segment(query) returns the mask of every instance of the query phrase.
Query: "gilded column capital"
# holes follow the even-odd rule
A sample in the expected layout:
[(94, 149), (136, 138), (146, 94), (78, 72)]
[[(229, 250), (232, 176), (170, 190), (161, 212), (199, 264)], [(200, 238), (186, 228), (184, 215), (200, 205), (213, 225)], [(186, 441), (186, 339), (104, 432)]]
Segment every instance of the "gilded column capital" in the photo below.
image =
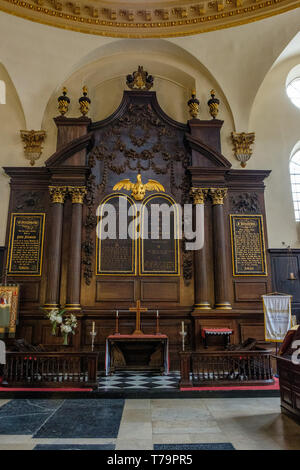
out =
[(210, 188), (209, 193), (209, 194), (212, 199), (213, 205), (223, 205), (224, 201), (225, 196), (226, 197), (228, 190), (227, 188)]
[(196, 205), (197, 204), (204, 204), (208, 194), (208, 188), (196, 188), (192, 187), (190, 193), (193, 199), (193, 203)]
[(72, 187), (68, 187), (68, 191), (71, 196), (72, 202), (72, 204), (79, 203), (79, 204), (83, 204), (83, 202), (84, 198), (87, 193), (87, 191), (85, 187), (81, 186), (77, 187), (73, 186)]
[(53, 203), (57, 203), (64, 204), (65, 199), (67, 191), (67, 187), (63, 186), (49, 186), (49, 191), (51, 199)]

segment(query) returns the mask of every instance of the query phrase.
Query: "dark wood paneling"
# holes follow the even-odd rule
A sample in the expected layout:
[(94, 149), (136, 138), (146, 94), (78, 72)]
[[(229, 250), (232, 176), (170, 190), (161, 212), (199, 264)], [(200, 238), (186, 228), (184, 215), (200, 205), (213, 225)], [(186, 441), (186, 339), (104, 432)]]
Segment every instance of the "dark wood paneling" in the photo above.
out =
[(133, 302), (135, 298), (135, 281), (123, 279), (124, 280), (98, 280), (96, 283), (96, 302), (109, 301), (124, 301)]
[(254, 338), (259, 341), (261, 342), (265, 342), (264, 331), (264, 324), (262, 323), (242, 323), (244, 324), (240, 324), (241, 340), (242, 342), (246, 340), (248, 338)]
[(2, 276), (3, 272), (4, 263), (5, 247), (0, 247), (0, 277)]
[(40, 290), (40, 280), (23, 280), (19, 282), (21, 286), (20, 295), (21, 302), (39, 302)]
[(267, 282), (251, 281), (234, 281), (234, 285), (235, 299), (236, 302), (254, 302), (261, 301), (261, 296), (267, 293)]
[(282, 411), (286, 413), (293, 418), (298, 422), (300, 421), (300, 390), (299, 386), (300, 380), (300, 364), (293, 364), (291, 360), (281, 357), (277, 357), (277, 367), (279, 375), (280, 388), (281, 402), (281, 407)]
[[(293, 296), (292, 301), (292, 312), (297, 316), (298, 322), (300, 319), (300, 249), (293, 249), (291, 254), (287, 249), (270, 249), (269, 251), (271, 259), (272, 275), (273, 290), (279, 292), (289, 294)], [(296, 275), (296, 280), (292, 281), (288, 279), (290, 271)]]
[(180, 302), (179, 287), (179, 280), (151, 280), (146, 279), (141, 281), (141, 300), (149, 302)]

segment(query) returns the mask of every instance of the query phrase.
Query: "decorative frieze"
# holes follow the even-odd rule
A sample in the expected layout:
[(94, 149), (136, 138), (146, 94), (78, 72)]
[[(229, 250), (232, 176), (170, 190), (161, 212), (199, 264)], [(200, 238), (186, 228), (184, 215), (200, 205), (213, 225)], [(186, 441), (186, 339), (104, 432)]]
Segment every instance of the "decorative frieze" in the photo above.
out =
[(204, 0), (199, 3), (186, 0), (183, 7), (179, 0), (161, 0), (158, 10), (155, 2), (146, 9), (143, 2), (135, 2), (135, 4), (129, 0), (116, 1), (108, 8), (107, 1), (99, 0), (96, 8), (85, 0), (70, 1), (66, 0), (52, 0), (48, 2), (41, 0), (0, 0), (0, 8), (6, 12), (39, 22), (88, 33), (120, 37), (131, 37), (135, 38), (148, 37), (161, 37), (189, 35), (246, 23), (299, 7), (299, 0)]

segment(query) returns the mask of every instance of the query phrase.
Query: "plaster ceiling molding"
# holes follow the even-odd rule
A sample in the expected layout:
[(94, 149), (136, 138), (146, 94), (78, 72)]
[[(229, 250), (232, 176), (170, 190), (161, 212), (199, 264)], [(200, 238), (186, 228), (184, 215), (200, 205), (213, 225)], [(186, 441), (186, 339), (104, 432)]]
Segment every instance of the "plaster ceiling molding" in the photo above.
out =
[(299, 7), (299, 0), (202, 0), (198, 1), (186, 0), (182, 1), (174, 0), (120, 0), (116, 1), (94, 0), (0, 0), (0, 10), (34, 21), (54, 26), (92, 34), (115, 37), (140, 38), (185, 36), (248, 23), (275, 15)]

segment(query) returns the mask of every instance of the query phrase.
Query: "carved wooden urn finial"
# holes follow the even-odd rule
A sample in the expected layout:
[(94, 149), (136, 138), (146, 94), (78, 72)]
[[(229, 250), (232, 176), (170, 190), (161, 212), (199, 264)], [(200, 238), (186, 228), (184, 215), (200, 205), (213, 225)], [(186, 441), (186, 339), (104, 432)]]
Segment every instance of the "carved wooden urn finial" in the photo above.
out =
[(199, 107), (200, 103), (199, 101), (196, 97), (196, 91), (194, 88), (192, 91), (190, 100), (188, 102), (189, 112), (192, 118), (195, 119), (197, 118), (199, 111)]
[(208, 100), (209, 112), (213, 119), (216, 119), (217, 115), (218, 115), (219, 109), (220, 100), (217, 98), (215, 98), (215, 91), (213, 90), (211, 90), (210, 95), (211, 93), (211, 98)]
[(86, 86), (83, 86), (82, 91), (83, 89), (83, 97), (82, 95), (79, 99), (80, 109), (81, 114), (84, 116), (88, 113), (91, 102), (90, 98), (87, 96), (88, 92), (88, 90)]
[(58, 97), (58, 109), (61, 115), (63, 116), (67, 113), (69, 109), (70, 99), (67, 95), (67, 89), (65, 86), (62, 90), (62, 95)]

